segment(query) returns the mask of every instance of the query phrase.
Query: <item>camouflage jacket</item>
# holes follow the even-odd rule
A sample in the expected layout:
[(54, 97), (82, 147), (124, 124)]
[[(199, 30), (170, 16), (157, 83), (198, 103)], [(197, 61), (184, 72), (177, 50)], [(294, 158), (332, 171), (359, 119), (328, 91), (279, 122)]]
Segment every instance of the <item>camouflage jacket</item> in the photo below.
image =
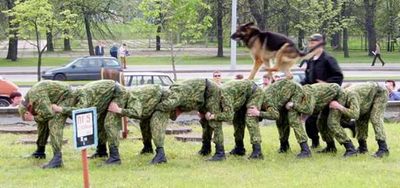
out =
[(342, 90), (338, 84), (334, 83), (315, 83), (317, 84), (307, 85), (303, 86), (304, 91), (313, 95), (315, 99), (315, 102), (314, 113), (319, 112), (320, 112), (333, 100), (337, 100), (344, 94)]
[(313, 112), (315, 101), (314, 97), (308, 92), (304, 91), (302, 87), (297, 83), (291, 80), (285, 79), (276, 82), (272, 84), (264, 90), (264, 100), (262, 106), (262, 110), (260, 114), (261, 117), (269, 119), (274, 119), (274, 120), (278, 119), (280, 115), (279, 112), (289, 102), (293, 102), (293, 109), (301, 113), (307, 114), (311, 114)]
[(157, 105), (156, 109), (165, 112), (175, 110), (175, 108), (179, 106), (182, 111), (186, 111), (199, 110), (204, 106), (205, 99), (206, 79), (189, 79), (191, 80), (186, 80), (179, 83), (175, 83), (170, 86), (169, 96), (164, 100), (163, 100)]
[(32, 105), (35, 121), (45, 121), (49, 120), (53, 118), (55, 114), (51, 108), (51, 104), (58, 104), (62, 101), (69, 97), (71, 93), (69, 85), (63, 82), (55, 81), (41, 81), (32, 86), (32, 87), (28, 92), (24, 98), (29, 101)]
[(249, 80), (235, 80), (223, 84), (221, 88), (222, 88), (222, 102), (225, 106), (224, 109), (228, 109), (215, 114), (215, 121), (232, 121), (234, 113), (244, 107), (255, 106), (259, 107), (263, 100), (264, 95), (262, 89), (257, 86), (253, 81)]
[(160, 103), (162, 97), (165, 92), (160, 85), (143, 85), (145, 86), (140, 86), (128, 91), (129, 94), (127, 99), (125, 105), (122, 110), (122, 115), (137, 119), (146, 118), (150, 117), (158, 103)]
[(127, 92), (125, 88), (121, 86), (117, 86), (115, 81), (111, 80), (100, 80), (94, 81), (86, 84), (80, 88), (77, 88), (74, 92), (74, 96), (76, 99), (76, 105), (72, 107), (73, 106), (67, 107), (63, 107), (63, 113), (67, 114), (71, 114), (73, 110), (79, 109), (83, 108), (96, 107), (97, 113), (99, 114), (107, 111), (109, 104), (114, 97), (118, 95), (122, 95), (127, 97)]

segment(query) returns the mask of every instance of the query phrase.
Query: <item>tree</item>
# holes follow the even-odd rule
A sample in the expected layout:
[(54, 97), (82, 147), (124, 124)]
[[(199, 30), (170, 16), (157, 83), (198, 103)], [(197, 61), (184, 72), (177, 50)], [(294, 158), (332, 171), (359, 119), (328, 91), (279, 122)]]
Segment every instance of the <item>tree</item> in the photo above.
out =
[(10, 10), (5, 12), (10, 16), (15, 17), (12, 21), (13, 26), (18, 26), (17, 28), (10, 28), (18, 30), (18, 38), (25, 39), (29, 39), (30, 34), (34, 33), (36, 42), (31, 42), (28, 40), (26, 40), (34, 46), (35, 46), (38, 54), (38, 64), (37, 69), (38, 81), (42, 80), (41, 79), (41, 71), (42, 55), (48, 44), (42, 44), (41, 40), (41, 36), (45, 35), (48, 32), (52, 31), (54, 36), (67, 28), (67, 29), (71, 29), (75, 26), (70, 24), (70, 20), (74, 19), (75, 15), (68, 10), (58, 13), (66, 19), (61, 21), (56, 20), (54, 14), (52, 5), (46, 0), (25, 0), (24, 2), (16, 1), (15, 6)]
[[(10, 59), (11, 61), (15, 61), (17, 60), (18, 52), (18, 39), (17, 34), (18, 30), (14, 29), (9, 29), (9, 43), (7, 55), (6, 59)], [(19, 26), (17, 25), (13, 25), (14, 16), (8, 16), (8, 22), (9, 28), (15, 28)], [(11, 10), (14, 6), (14, 0), (6, 0), (6, 2), (8, 10)]]
[(375, 26), (374, 22), (377, 4), (377, 0), (363, 0), (364, 4), (365, 14), (365, 29), (367, 33), (368, 43), (368, 55), (370, 56), (374, 55), (371, 52), (375, 50), (376, 38), (376, 33)]
[(180, 35), (183, 39), (178, 46), (195, 41), (202, 38), (205, 32), (211, 25), (212, 18), (208, 15), (199, 17), (199, 13), (201, 9), (207, 9), (211, 8), (201, 0), (162, 0), (164, 1), (156, 0), (143, 0), (139, 7), (142, 10), (146, 23), (151, 27), (157, 26), (168, 40), (170, 45), (171, 61), (175, 80), (177, 79), (175, 67), (175, 59), (176, 55), (175, 51), (174, 36)]

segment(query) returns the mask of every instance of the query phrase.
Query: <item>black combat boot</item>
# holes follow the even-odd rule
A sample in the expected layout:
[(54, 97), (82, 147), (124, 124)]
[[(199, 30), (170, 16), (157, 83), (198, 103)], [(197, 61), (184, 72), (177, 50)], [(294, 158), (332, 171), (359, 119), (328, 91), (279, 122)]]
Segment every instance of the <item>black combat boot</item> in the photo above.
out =
[(278, 149), (278, 153), (286, 153), (290, 148), (289, 142), (287, 140), (283, 141), (281, 139), (280, 144), (280, 148)]
[(367, 153), (368, 151), (366, 140), (358, 140), (359, 145), (358, 150), (357, 148), (358, 153), (363, 154)]
[(322, 150), (321, 151), (317, 151), (317, 153), (336, 153), (337, 151), (336, 147), (334, 142), (327, 142), (327, 144), (326, 148), (325, 148)]
[(31, 154), (25, 157), (26, 158), (32, 158), (41, 159), (45, 159), (46, 157), (45, 150), (45, 146), (37, 146), (37, 150)]
[(311, 148), (318, 148), (320, 145), (319, 138), (314, 138), (316, 139), (312, 139), (312, 143)]
[(249, 155), (249, 159), (264, 159), (261, 149), (261, 146), (258, 142), (257, 144), (253, 144), (252, 149), (253, 147), (253, 150), (250, 156)]
[(110, 146), (109, 148), (110, 154), (109, 158), (105, 161), (105, 164), (110, 165), (120, 165), (121, 163), (120, 155), (119, 154), (118, 147), (114, 146)]
[(215, 147), (215, 151), (216, 149), (214, 156), (213, 154), (212, 158), (206, 160), (209, 161), (221, 161), (226, 159), (225, 155), (224, 146), (220, 144), (216, 144)]
[(211, 141), (204, 141), (203, 139), (202, 144), (202, 146), (200, 150), (198, 152), (199, 155), (205, 156), (210, 154), (211, 152)]
[(165, 158), (164, 148), (162, 147), (157, 147), (156, 150), (156, 154), (153, 159), (152, 158), (151, 164), (157, 164), (166, 163), (167, 161), (166, 156)]
[(301, 150), (299, 154), (298, 153), (297, 158), (301, 159), (302, 158), (307, 158), (311, 157), (311, 152), (307, 143), (308, 142), (303, 142), (301, 143), (300, 144)]
[(107, 150), (107, 149), (106, 145), (104, 145), (98, 144), (97, 147), (96, 152), (87, 158), (90, 158), (88, 159), (101, 158), (108, 157)]
[(43, 169), (54, 168), (59, 168), (63, 166), (62, 155), (61, 151), (56, 153), (55, 152), (53, 158), (49, 161), (50, 162), (42, 166)]
[(234, 149), (231, 150), (229, 154), (231, 155), (244, 156), (246, 152), (246, 149), (245, 151), (243, 140), (239, 141), (235, 141), (235, 145)]
[(346, 149), (345, 153), (344, 153), (343, 157), (347, 157), (356, 156), (357, 154), (358, 153), (353, 144), (351, 141), (348, 141), (344, 143), (343, 144)]
[(144, 146), (141, 151), (140, 153), (141, 155), (146, 154), (153, 154), (154, 152), (153, 150), (151, 141), (145, 141), (143, 142)]
[(387, 156), (389, 155), (389, 151), (386, 143), (384, 140), (377, 140), (379, 147), (378, 151), (373, 155), (373, 157), (380, 158), (384, 157), (382, 156)]

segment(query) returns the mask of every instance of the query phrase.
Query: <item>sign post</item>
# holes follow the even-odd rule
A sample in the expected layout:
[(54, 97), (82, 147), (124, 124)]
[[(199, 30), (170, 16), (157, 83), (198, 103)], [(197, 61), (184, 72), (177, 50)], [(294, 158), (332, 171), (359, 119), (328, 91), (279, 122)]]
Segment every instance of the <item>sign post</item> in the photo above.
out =
[(83, 169), (83, 174), (84, 188), (89, 188), (90, 183), (89, 182), (89, 172), (87, 156), (87, 148), (97, 146), (97, 115), (96, 108), (92, 107), (93, 108), (88, 108), (76, 110), (72, 112), (73, 119), (74, 139), (74, 144), (76, 149), (81, 150), (82, 163)]

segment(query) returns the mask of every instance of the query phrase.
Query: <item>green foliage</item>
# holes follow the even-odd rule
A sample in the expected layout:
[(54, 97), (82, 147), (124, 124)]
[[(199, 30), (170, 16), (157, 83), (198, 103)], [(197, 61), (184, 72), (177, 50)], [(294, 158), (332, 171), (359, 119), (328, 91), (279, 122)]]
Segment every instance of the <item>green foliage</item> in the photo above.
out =
[(184, 42), (192, 42), (201, 38), (204, 36), (204, 33), (211, 25), (212, 18), (208, 15), (199, 18), (199, 11), (202, 9), (209, 9), (210, 7), (201, 0), (162, 0), (164, 1), (156, 0), (143, 0), (139, 7), (139, 8), (143, 13), (144, 18), (148, 24), (152, 25), (161, 26), (162, 32), (167, 33), (174, 33), (182, 35), (186, 41)]

